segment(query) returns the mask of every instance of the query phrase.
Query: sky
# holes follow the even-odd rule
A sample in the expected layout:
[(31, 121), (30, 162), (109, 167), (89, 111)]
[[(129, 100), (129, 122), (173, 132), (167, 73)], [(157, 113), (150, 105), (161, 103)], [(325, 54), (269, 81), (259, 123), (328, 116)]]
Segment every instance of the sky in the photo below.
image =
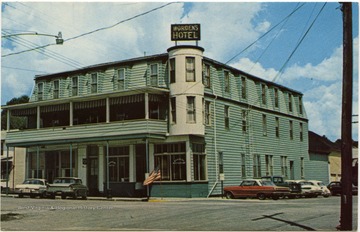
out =
[[(73, 70), (90, 65), (163, 53), (175, 43), (170, 40), (170, 24), (201, 23), (201, 39), (198, 44), (205, 49), (204, 56), (218, 61), (259, 77), (285, 86), (303, 93), (303, 101), (309, 120), (309, 129), (334, 141), (341, 137), (342, 56), (342, 38), (343, 28), (341, 7), (338, 2), (201, 2), (109, 2), (105, 3), (93, 2), (2, 2), (1, 15), (1, 105), (5, 105), (10, 99), (24, 95), (31, 95), (34, 85), (35, 75)], [(353, 115), (358, 115), (358, 73), (359, 55), (358, 51), (359, 27), (358, 3), (353, 2), (353, 41), (354, 59), (353, 82)], [(55, 37), (35, 35), (28, 35), (36, 33), (40, 34), (57, 35), (60, 31), (65, 42), (61, 45), (55, 45)], [(358, 141), (358, 124), (353, 122), (353, 139)], [(30, 50), (41, 45), (45, 48)], [(22, 35), (7, 37), (3, 36), (16, 34)], [(352, 121), (358, 121), (358, 117), (354, 116)]]

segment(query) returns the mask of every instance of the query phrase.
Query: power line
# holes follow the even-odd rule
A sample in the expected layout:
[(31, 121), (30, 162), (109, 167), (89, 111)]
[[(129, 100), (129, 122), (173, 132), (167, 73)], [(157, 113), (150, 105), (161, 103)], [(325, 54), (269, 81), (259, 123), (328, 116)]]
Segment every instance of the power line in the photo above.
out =
[[(68, 39), (65, 39), (64, 42), (75, 39), (91, 34), (96, 33), (96, 32), (108, 29), (110, 29), (120, 24), (134, 19), (145, 15), (155, 11), (176, 3), (181, 3), (179, 2), (171, 2), (158, 7), (157, 7), (145, 12), (134, 16), (124, 20), (118, 22), (110, 26), (105, 27), (101, 28), (85, 33), (79, 35)], [(56, 45), (56, 43), (51, 43), (49, 44), (37, 47), (30, 49), (17, 52), (4, 55), (2, 55), (2, 57), (6, 57), (8, 56), (15, 55), (27, 52), (32, 51), (39, 49), (45, 48), (49, 46)]]
[(224, 64), (228, 64), (230, 62), (242, 53), (253, 45), (258, 41), (264, 37), (269, 33), (283, 22), (289, 18), (290, 17), (303, 6), (306, 4), (304, 3), (302, 4), (294, 10), (288, 15), (284, 18), (278, 23), (262, 35), (256, 40), (250, 44), (238, 53), (235, 55)]
[(2, 65), (1, 67), (4, 68), (19, 70), (24, 71), (35, 72), (40, 73), (44, 73), (46, 74), (47, 72), (36, 70), (27, 69), (15, 67), (11, 67)]

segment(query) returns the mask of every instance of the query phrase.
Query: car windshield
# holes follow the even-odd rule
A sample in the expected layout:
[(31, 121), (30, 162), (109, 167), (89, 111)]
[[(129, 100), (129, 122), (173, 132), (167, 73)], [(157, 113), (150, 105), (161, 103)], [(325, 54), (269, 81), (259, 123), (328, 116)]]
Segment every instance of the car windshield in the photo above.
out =
[(261, 181), (261, 184), (264, 186), (275, 186), (275, 185), (272, 181), (268, 181), (265, 180)]
[(313, 183), (309, 182), (300, 182), (301, 185), (315, 185)]
[(31, 184), (40, 185), (44, 185), (44, 182), (41, 180), (26, 180), (22, 183), (25, 184)]

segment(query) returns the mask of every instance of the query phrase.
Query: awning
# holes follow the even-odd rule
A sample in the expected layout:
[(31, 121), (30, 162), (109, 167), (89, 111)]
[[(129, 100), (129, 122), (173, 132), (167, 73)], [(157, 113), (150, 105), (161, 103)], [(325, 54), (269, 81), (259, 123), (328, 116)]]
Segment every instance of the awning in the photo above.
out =
[(69, 104), (60, 104), (56, 105), (43, 106), (40, 108), (40, 112), (43, 113), (54, 112), (65, 111), (69, 110), (70, 106)]
[(138, 95), (122, 96), (123, 97), (110, 98), (110, 105), (122, 104), (126, 104), (142, 102), (144, 101), (144, 94), (136, 94)]
[(149, 101), (152, 102), (162, 102), (164, 101), (164, 97), (161, 95), (149, 94)]
[(14, 116), (21, 116), (36, 115), (37, 111), (37, 108), (35, 107), (33, 108), (21, 109), (17, 109), (11, 110), (11, 115)]
[(102, 99), (98, 100), (82, 102), (76, 102), (74, 103), (74, 107), (75, 111), (77, 109), (87, 109), (99, 107), (104, 107), (106, 105), (106, 101), (105, 99)]

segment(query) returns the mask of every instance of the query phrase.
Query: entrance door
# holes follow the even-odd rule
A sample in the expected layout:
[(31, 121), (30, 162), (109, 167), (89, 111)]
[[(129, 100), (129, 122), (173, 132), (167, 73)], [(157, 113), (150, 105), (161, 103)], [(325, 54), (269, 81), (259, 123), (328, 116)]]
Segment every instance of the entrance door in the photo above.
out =
[(89, 195), (98, 195), (99, 193), (98, 188), (99, 190), (98, 181), (98, 158), (96, 157), (89, 157), (87, 163), (87, 186), (89, 190)]
[(290, 179), (293, 180), (294, 180), (295, 176), (294, 167), (294, 161), (290, 161)]

